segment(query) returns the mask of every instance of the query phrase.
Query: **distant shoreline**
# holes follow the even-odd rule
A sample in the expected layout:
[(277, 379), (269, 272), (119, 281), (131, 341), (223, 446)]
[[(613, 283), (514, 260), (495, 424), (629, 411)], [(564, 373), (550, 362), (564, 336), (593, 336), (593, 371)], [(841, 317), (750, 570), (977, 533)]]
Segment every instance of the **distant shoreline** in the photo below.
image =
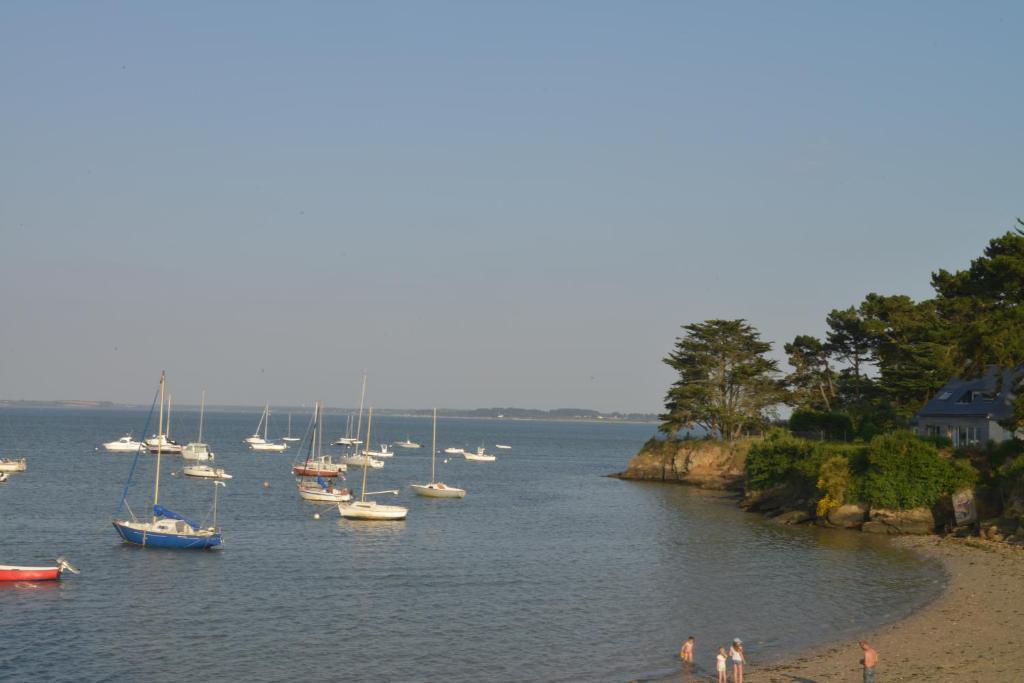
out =
[[(588, 422), (606, 424), (658, 424), (657, 416), (643, 417), (633, 417), (640, 414), (634, 413), (624, 418), (621, 413), (576, 416), (539, 414), (529, 416), (487, 415), (473, 414), (486, 409), (452, 410), (438, 410), (438, 419), (461, 419), (542, 422)], [(141, 404), (125, 404), (106, 401), (68, 400), (40, 401), (19, 400), (0, 400), (0, 408), (22, 409), (147, 410), (149, 406)], [(377, 416), (430, 419), (430, 415), (422, 410), (373, 408)], [(237, 413), (260, 412), (262, 406), (218, 405), (206, 404), (206, 412)], [(277, 415), (290, 412), (299, 414), (311, 412), (311, 408), (306, 406), (281, 406), (273, 409)], [(358, 412), (358, 408), (325, 408), (325, 416), (343, 416)], [(199, 405), (187, 404), (176, 405), (175, 410), (199, 411)]]

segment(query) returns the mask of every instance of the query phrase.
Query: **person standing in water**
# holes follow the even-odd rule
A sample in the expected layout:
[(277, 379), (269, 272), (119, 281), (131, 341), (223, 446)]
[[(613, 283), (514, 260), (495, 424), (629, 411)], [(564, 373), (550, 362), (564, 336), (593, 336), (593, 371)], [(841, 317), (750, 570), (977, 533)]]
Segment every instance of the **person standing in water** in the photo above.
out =
[(695, 642), (695, 638), (691, 634), (680, 648), (680, 657), (683, 662), (692, 665), (694, 660), (693, 650)]
[(863, 679), (864, 683), (875, 683), (875, 670), (878, 660), (878, 652), (865, 641), (861, 640), (859, 644), (863, 652), (863, 657), (861, 661), (863, 668)]
[(716, 668), (718, 675), (718, 683), (727, 683), (727, 657), (725, 647), (720, 647), (716, 660)]
[(743, 675), (745, 660), (745, 656), (743, 651), (742, 642), (739, 638), (735, 638), (730, 648), (729, 654), (733, 664), (733, 669), (734, 683), (743, 683)]

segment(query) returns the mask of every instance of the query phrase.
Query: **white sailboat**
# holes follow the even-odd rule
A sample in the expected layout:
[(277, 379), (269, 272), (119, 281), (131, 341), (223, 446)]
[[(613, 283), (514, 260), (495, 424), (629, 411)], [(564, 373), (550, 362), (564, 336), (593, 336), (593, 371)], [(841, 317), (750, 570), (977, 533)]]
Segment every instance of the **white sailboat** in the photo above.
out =
[(166, 454), (181, 454), (182, 450), (182, 446), (176, 442), (170, 439), (170, 427), (173, 396), (168, 395), (167, 400), (167, 412), (166, 431), (153, 436), (145, 441), (151, 453), (155, 454), (159, 451)]
[(288, 444), (272, 442), (268, 438), (268, 432), (270, 415), (269, 404), (267, 404), (264, 413), (264, 419), (260, 420), (263, 426), (263, 435), (258, 442), (249, 441), (249, 446), (251, 451), (276, 452), (282, 452), (288, 448)]
[(300, 437), (293, 437), (291, 433), (291, 422), (292, 414), (290, 411), (288, 414), (288, 435), (282, 438), (283, 441), (288, 442), (295, 442), (300, 441)]
[(334, 441), (332, 445), (339, 445), (356, 446), (362, 443), (359, 432), (360, 428), (366, 390), (367, 376), (364, 371), (362, 379), (362, 384), (359, 411), (357, 421), (357, 435), (353, 438), (351, 434), (352, 417), (351, 413), (348, 418), (346, 433), (346, 437), (341, 437)]
[(214, 479), (223, 480), (232, 479), (232, 475), (228, 474), (223, 468), (213, 466), (206, 464), (188, 464), (183, 467), (183, 473), (188, 476), (200, 478)]
[[(324, 480), (319, 474), (297, 478), (297, 485), (299, 494), (302, 499), (317, 502), (338, 503), (351, 501), (352, 497), (347, 488), (338, 488)], [(298, 471), (310, 473), (315, 473), (318, 467), (317, 463), (323, 463), (325, 456), (322, 455), (322, 413), (320, 403), (316, 402), (314, 412), (314, 421), (309, 452), (305, 462)], [(344, 476), (337, 472), (332, 476), (340, 476), (344, 480)], [(297, 467), (293, 467), (293, 472), (297, 471)], [(328, 462), (331, 456), (326, 456)]]
[(254, 434), (244, 439), (243, 438), (243, 443), (250, 444), (265, 443), (265, 439), (260, 435), (260, 431), (264, 424), (269, 412), (269, 404), (267, 404), (261, 415), (261, 417)]
[(466, 491), (460, 488), (448, 486), (436, 480), (436, 452), (437, 454), (436, 441), (437, 424), (436, 422), (437, 412), (435, 407), (433, 414), (432, 458), (431, 479), (429, 484), (411, 484), (410, 486), (413, 491), (420, 496), (438, 498), (462, 498), (466, 496)]
[[(393, 505), (383, 505), (365, 498), (369, 495), (377, 495), (387, 493), (398, 494), (398, 490), (390, 490), (367, 493), (366, 488), (368, 465), (364, 463), (363, 472), (361, 495), (359, 500), (346, 503), (339, 503), (338, 508), (340, 516), (347, 519), (370, 521), (398, 521), (403, 520), (407, 517), (408, 511), (405, 507)], [(368, 421), (367, 442), (371, 442), (372, 418), (372, 408), (370, 408)]]
[[(205, 405), (205, 390), (202, 391), (201, 398), (201, 408), (199, 422), (198, 436), (196, 441), (188, 443), (182, 448), (181, 453), (186, 460), (199, 461), (214, 460), (214, 453), (210, 451), (208, 445), (202, 441), (202, 437)], [(186, 470), (185, 474), (190, 474)]]

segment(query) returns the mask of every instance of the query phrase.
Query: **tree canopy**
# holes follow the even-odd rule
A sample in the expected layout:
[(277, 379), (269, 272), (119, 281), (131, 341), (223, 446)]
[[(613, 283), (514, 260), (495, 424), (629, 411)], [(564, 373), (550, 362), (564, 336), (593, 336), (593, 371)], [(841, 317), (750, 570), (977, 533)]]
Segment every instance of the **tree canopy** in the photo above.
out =
[(764, 426), (773, 408), (785, 399), (784, 385), (778, 378), (778, 362), (765, 356), (771, 350), (771, 344), (761, 340), (758, 331), (742, 319), (730, 320), (715, 319), (683, 326), (686, 335), (677, 339), (674, 349), (663, 361), (679, 373), (679, 378), (668, 390), (665, 401), (666, 412), (660, 416), (662, 432), (673, 436), (683, 429), (700, 427), (729, 441), (740, 436), (746, 431)]

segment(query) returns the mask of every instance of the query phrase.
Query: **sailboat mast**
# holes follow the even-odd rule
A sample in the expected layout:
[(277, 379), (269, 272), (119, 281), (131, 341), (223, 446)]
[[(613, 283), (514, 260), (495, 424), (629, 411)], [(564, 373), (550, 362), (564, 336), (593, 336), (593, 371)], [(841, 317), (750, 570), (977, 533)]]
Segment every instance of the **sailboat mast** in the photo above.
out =
[(431, 483), (432, 484), (436, 482), (435, 470), (436, 464), (436, 430), (437, 410), (435, 406), (433, 410), (433, 419), (432, 442), (432, 460)]
[(290, 439), (291, 435), (291, 422), (292, 414), (290, 411), (288, 414), (288, 436)]
[[(163, 438), (162, 433), (158, 435), (157, 448), (156, 474), (154, 492), (154, 500), (153, 504), (154, 508), (153, 521), (156, 521), (155, 509), (158, 504), (159, 496), (160, 470)], [(164, 400), (165, 384), (165, 372), (162, 370), (160, 381), (160, 426), (162, 427), (163, 404)], [(168, 405), (168, 413), (170, 407)]]
[(318, 402), (317, 406), (318, 412), (318, 418), (317, 420), (319, 428), (317, 432), (317, 457), (318, 459), (322, 457), (322, 440), (323, 432), (322, 423), (323, 415), (322, 402)]
[(168, 394), (167, 401), (167, 419), (166, 428), (167, 432), (166, 437), (168, 442), (170, 442), (170, 430), (171, 416), (173, 395)]
[(205, 404), (205, 390), (203, 390), (201, 397), (201, 408), (199, 424), (199, 429), (198, 442), (202, 444), (202, 438), (203, 424)]
[(269, 409), (269, 403), (265, 404), (264, 419), (264, 432), (263, 437), (265, 442), (267, 440), (267, 436), (269, 421), (270, 414)]
[[(359, 440), (361, 428), (361, 423), (366, 387), (367, 376), (365, 372), (363, 374), (359, 413), (358, 415), (356, 441)], [(370, 445), (369, 438), (368, 437), (366, 445), (368, 448)], [(357, 445), (356, 443), (358, 453), (358, 442)]]
[[(363, 470), (362, 488), (361, 497), (361, 502), (365, 502), (367, 473), (369, 459), (370, 457), (364, 449), (363, 454), (364, 463)], [(372, 416), (373, 407), (369, 407), (367, 439), (367, 444), (369, 444), (371, 436)], [(365, 381), (365, 375), (364, 377), (364, 383)]]

